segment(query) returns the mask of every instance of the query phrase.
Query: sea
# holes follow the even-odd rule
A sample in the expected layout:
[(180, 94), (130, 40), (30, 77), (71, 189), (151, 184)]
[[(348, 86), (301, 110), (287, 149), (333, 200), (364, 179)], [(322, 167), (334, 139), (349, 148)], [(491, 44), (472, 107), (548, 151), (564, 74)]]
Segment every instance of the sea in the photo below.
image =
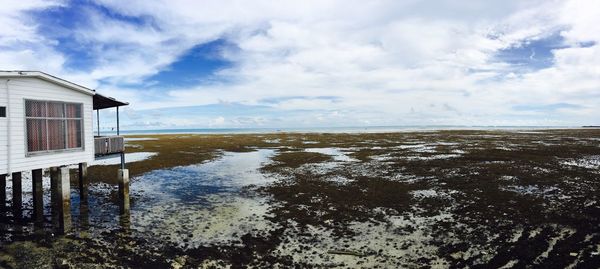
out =
[[(120, 130), (121, 135), (167, 134), (242, 134), (287, 133), (377, 133), (400, 132), (426, 131), (447, 130), (532, 130), (555, 129), (564, 129), (583, 128), (580, 126), (458, 126), (454, 125), (450, 126), (437, 125), (433, 126), (389, 126), (345, 127), (312, 127), (290, 128), (196, 128), (174, 129), (156, 129), (134, 130)], [(114, 130), (101, 130), (100, 135), (115, 135), (118, 133)], [(93, 132), (96, 134), (96, 130)]]

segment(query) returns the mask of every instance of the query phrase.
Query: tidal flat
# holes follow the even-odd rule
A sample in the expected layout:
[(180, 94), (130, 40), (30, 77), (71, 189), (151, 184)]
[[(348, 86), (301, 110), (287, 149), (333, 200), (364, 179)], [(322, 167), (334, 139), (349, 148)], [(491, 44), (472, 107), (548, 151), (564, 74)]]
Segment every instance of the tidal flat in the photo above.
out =
[[(600, 129), (560, 129), (556, 130), (458, 130), (387, 133), (339, 134), (297, 133), (204, 135), (191, 134), (127, 136), (126, 151), (136, 157), (127, 164), (131, 174), (131, 215), (119, 215), (116, 200), (116, 163), (106, 160), (89, 168), (91, 182), (89, 208), (84, 211), (78, 203), (77, 182), (72, 180), (73, 232), (64, 236), (55, 235), (51, 228), (48, 188), (48, 178), (44, 178), (46, 228), (34, 231), (31, 220), (15, 224), (8, 212), (3, 218), (0, 253), (0, 267), (11, 268), (398, 268), (600, 268)], [(29, 217), (32, 209), (30, 180), (24, 175), (24, 216)]]

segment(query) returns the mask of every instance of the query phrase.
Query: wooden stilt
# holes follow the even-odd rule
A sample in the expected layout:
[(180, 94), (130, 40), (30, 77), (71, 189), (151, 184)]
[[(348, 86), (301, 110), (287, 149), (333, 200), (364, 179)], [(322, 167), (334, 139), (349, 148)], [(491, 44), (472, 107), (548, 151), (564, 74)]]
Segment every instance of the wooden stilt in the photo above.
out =
[(6, 208), (6, 179), (7, 175), (3, 174), (5, 175), (0, 175), (0, 210), (3, 212), (5, 212)]
[(21, 219), (22, 217), (22, 176), (21, 172), (14, 172), (16, 173), (12, 173), (12, 201), (13, 215), (16, 221)]
[(86, 204), (87, 206), (88, 200), (88, 184), (87, 167), (88, 169), (87, 163), (79, 163), (78, 171), (79, 179), (79, 187), (80, 203), (82, 204)]
[(129, 173), (128, 169), (119, 169), (118, 172), (118, 185), (120, 212), (122, 214), (129, 214), (130, 209), (129, 192)]
[(43, 226), (43, 173), (42, 169), (37, 169), (32, 171), (32, 183), (33, 205), (33, 218), (35, 226)]
[(131, 217), (130, 212), (126, 212), (124, 213), (119, 215), (119, 224), (121, 228), (121, 231), (126, 235), (130, 235), (131, 231)]
[(89, 210), (88, 201), (89, 183), (87, 169), (88, 168), (87, 163), (79, 163), (78, 169), (79, 181), (79, 196), (80, 194), (79, 215), (80, 223), (81, 227), (85, 229), (89, 226)]
[(79, 232), (85, 232), (85, 228), (86, 230), (89, 226), (89, 205), (84, 203), (80, 203), (79, 208), (79, 215), (80, 227), (83, 229)]
[(52, 219), (52, 223), (54, 227), (59, 227), (59, 204), (60, 206), (58, 195), (58, 183), (60, 175), (59, 168), (57, 167), (51, 167), (50, 169), (51, 181), (51, 191), (50, 189), (51, 197), (51, 207)]
[(53, 218), (53, 223), (60, 233), (68, 233), (71, 229), (71, 222), (70, 199), (70, 192), (69, 169), (65, 167), (56, 168), (55, 167), (51, 169), (52, 206), (53, 212), (52, 214)]

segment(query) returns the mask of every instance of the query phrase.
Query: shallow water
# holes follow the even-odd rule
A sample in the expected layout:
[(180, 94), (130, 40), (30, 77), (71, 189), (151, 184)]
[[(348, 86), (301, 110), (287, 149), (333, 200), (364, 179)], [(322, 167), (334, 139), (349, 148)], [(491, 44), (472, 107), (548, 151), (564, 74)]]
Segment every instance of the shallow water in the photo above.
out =
[[(126, 220), (119, 217), (117, 205), (109, 199), (116, 190), (116, 186), (97, 184), (90, 186), (89, 211), (82, 210), (79, 201), (79, 194), (73, 189), (71, 199), (72, 217), (75, 236), (91, 238), (107, 246), (111, 244), (104, 236), (108, 234), (121, 234), (125, 228), (128, 236), (133, 242), (137, 238), (146, 242), (145, 249), (152, 247), (161, 248), (170, 245), (185, 249), (210, 244), (222, 244), (233, 245), (241, 243), (240, 237), (245, 234), (271, 230), (275, 225), (266, 220), (267, 214), (267, 198), (245, 195), (245, 188), (265, 185), (274, 179), (263, 176), (257, 169), (268, 162), (274, 151), (266, 148), (252, 152), (237, 153), (223, 152), (221, 157), (216, 160), (195, 165), (156, 170), (132, 179), (130, 187), (132, 200), (131, 213)], [(31, 181), (26, 173), (23, 181), (25, 210), (24, 214), (29, 216), (31, 205)], [(48, 225), (50, 212), (49, 203), (49, 178), (44, 177), (45, 213)], [(25, 226), (25, 233), (33, 231)], [(5, 240), (15, 239), (9, 235)]]
[(132, 208), (131, 225), (144, 234), (162, 242), (169, 242), (181, 247), (197, 247), (206, 243), (229, 242), (235, 243), (243, 235), (258, 227), (267, 229), (270, 224), (264, 220), (267, 210), (266, 198), (242, 196), (243, 189), (250, 186), (261, 186), (274, 180), (262, 175), (258, 170), (273, 154), (274, 150), (259, 150), (254, 152), (240, 153), (225, 152), (218, 160), (201, 164), (151, 172), (138, 178), (131, 184), (132, 194), (139, 198)]
[[(160, 225), (161, 220), (167, 224), (167, 222), (195, 224), (203, 224), (221, 221), (222, 219), (206, 221), (212, 211), (227, 210), (231, 211), (244, 206), (249, 212), (264, 211), (260, 205), (262, 201), (254, 200), (240, 195), (243, 188), (253, 185), (263, 185), (273, 180), (262, 175), (258, 170), (273, 154), (274, 150), (258, 150), (253, 152), (237, 153), (225, 152), (218, 160), (195, 165), (153, 171), (136, 178), (130, 186), (132, 196), (137, 199), (132, 206), (132, 227), (140, 228), (146, 232), (153, 229), (158, 229), (150, 232), (163, 233), (167, 230), (177, 228), (166, 225)], [(231, 214), (214, 214), (223, 217), (232, 217)], [(257, 205), (258, 209), (249, 209), (251, 204)]]
[(304, 150), (307, 152), (319, 153), (327, 155), (332, 156), (335, 161), (344, 162), (354, 161), (356, 160), (350, 157), (340, 149), (338, 148), (308, 148)]
[(156, 138), (151, 138), (139, 137), (135, 138), (131, 137), (125, 137), (124, 140), (125, 142), (129, 142), (144, 141), (150, 141), (159, 140)]
[[(157, 155), (157, 153), (153, 152), (137, 152), (133, 153), (125, 153), (125, 162), (128, 163), (137, 162), (145, 160)], [(93, 162), (89, 164), (90, 166), (101, 165), (111, 165), (120, 164), (121, 160), (119, 155), (111, 155), (103, 157), (96, 158)]]

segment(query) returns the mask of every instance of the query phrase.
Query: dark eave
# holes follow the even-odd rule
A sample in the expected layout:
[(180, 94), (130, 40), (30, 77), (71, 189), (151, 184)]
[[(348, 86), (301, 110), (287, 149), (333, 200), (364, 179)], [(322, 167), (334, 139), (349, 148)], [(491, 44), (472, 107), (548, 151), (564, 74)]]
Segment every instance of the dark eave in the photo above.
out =
[(94, 110), (110, 108), (129, 105), (129, 103), (119, 101), (111, 97), (107, 97), (96, 93), (93, 97), (93, 108)]

